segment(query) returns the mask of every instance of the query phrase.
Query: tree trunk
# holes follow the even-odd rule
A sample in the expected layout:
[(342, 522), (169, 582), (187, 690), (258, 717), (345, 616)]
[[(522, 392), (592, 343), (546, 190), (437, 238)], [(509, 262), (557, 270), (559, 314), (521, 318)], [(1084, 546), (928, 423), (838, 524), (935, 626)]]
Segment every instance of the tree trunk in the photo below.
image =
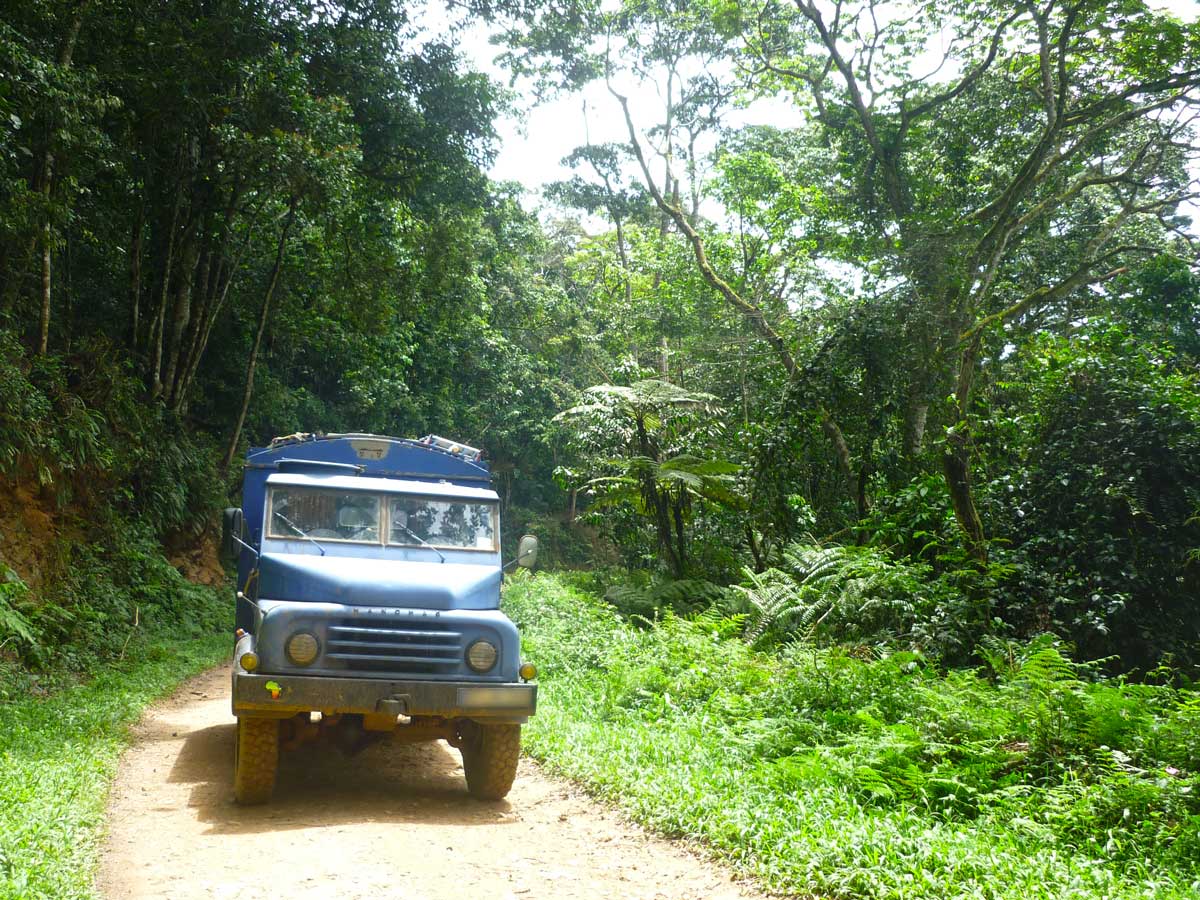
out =
[(683, 560), (678, 556), (672, 536), (672, 523), (668, 500), (657, 487), (652, 476), (648, 475), (643, 477), (643, 492), (654, 510), (657, 535), (659, 544), (666, 556), (667, 567), (675, 578), (682, 577)]
[(37, 355), (43, 355), (47, 354), (51, 306), (51, 228), (48, 220), (43, 224), (41, 239), (41, 272), (40, 313)]
[[(622, 268), (625, 301), (627, 306), (631, 307), (633, 299), (632, 278), (625, 239), (623, 220), (615, 211), (615, 207), (610, 207), (610, 214), (613, 218), (615, 224), (618, 255)], [(608, 183), (607, 178), (605, 182), (607, 187)], [(611, 197), (611, 189), (609, 191)]]
[(166, 363), (162, 379), (162, 387), (165, 401), (170, 405), (175, 397), (176, 382), (185, 331), (192, 319), (192, 293), (199, 256), (199, 239), (190, 229), (183, 247), (177, 282), (169, 335), (166, 347)]
[(743, 419), (743, 427), (748, 429), (750, 424), (749, 415), (749, 401), (745, 366), (740, 366), (740, 390), (742, 403)]
[(676, 558), (678, 562), (678, 570), (675, 577), (685, 577), (687, 565), (686, 539), (684, 525), (684, 513), (683, 506), (684, 500), (682, 496), (678, 501), (672, 504), (672, 512), (676, 544)]
[(224, 274), (219, 273), (214, 290), (219, 288), (219, 294), (212, 300), (207, 303), (202, 321), (198, 322), (200, 329), (196, 344), (189, 356), (188, 364), (181, 376), (176, 398), (176, 410), (181, 411), (186, 408), (189, 393), (213, 328), (226, 299), (234, 274), (236, 263), (232, 263)]
[(155, 316), (148, 339), (152, 346), (152, 354), (149, 366), (149, 370), (151, 377), (150, 391), (151, 397), (156, 398), (161, 394), (162, 387), (161, 376), (162, 346), (162, 337), (165, 324), (166, 299), (164, 295)]
[[(40, 189), (46, 205), (40, 238), (41, 248), (41, 273), (40, 310), (38, 340), (38, 356), (47, 354), (51, 306), (51, 256), (52, 233), (49, 206), (53, 183), (55, 162), (53, 150), (48, 139), (46, 148), (36, 170), (41, 173)], [(88, 2), (84, 0), (77, 5), (61, 45), (57, 61), (59, 67), (63, 69), (70, 68), (82, 21)]]
[(209, 282), (211, 275), (211, 252), (205, 251), (201, 255), (195, 278), (191, 314), (181, 343), (178, 362), (170, 388), (168, 407), (174, 411), (179, 411), (183, 404), (183, 398), (192, 364), (193, 355), (196, 351), (203, 332), (211, 300)]
[(189, 392), (215, 323), (225, 302), (243, 252), (249, 243), (250, 233), (230, 259), (228, 251), (232, 236), (231, 228), (240, 191), (235, 187), (226, 208), (222, 240), (212, 254), (217, 262), (208, 264), (210, 273), (209, 284), (205, 286), (202, 280), (202, 310), (196, 317), (196, 333), (187, 355), (187, 364), (181, 368), (174, 406), (178, 412), (186, 409)]
[(943, 461), (943, 472), (957, 521), (963, 533), (965, 549), (973, 560), (982, 565), (988, 561), (988, 549), (983, 527), (974, 496), (971, 478), (971, 441), (969, 417), (969, 407), (979, 341), (977, 336), (967, 345), (962, 354), (955, 398), (958, 421), (947, 430)]
[(156, 398), (162, 393), (162, 370), (163, 334), (172, 273), (174, 267), (176, 235), (183, 196), (182, 179), (177, 186), (168, 235), (167, 247), (162, 276), (162, 284), (157, 312), (147, 341), (151, 346), (151, 354), (149, 363), (150, 391), (152, 397)]
[(194, 281), (192, 307), (187, 325), (182, 338), (177, 365), (172, 382), (169, 386), (169, 398), (168, 405), (174, 412), (181, 409), (194, 357), (201, 339), (211, 304), (215, 302), (212, 295), (213, 287), (211, 283), (213, 277), (212, 266), (213, 252), (207, 239), (201, 254)]
[(857, 478), (857, 515), (860, 520), (864, 519), (871, 510), (871, 501), (869, 491), (869, 480), (873, 470), (873, 466), (868, 459), (861, 464)]
[(138, 213), (132, 229), (130, 252), (130, 279), (131, 323), (129, 345), (131, 352), (136, 353), (139, 344), (138, 340), (140, 327), (141, 263), (145, 217), (144, 203), (139, 203)]
[(860, 504), (859, 493), (859, 480), (854, 470), (852, 455), (843, 433), (837, 424), (828, 413), (821, 410), (821, 428), (832, 444), (838, 469), (842, 476), (847, 495), (857, 508)]
[(757, 538), (751, 525), (747, 523), (746, 528), (746, 532), (749, 548), (754, 561), (754, 572), (761, 573), (765, 569), (762, 551)]
[(277, 252), (265, 294), (255, 338), (247, 362), (246, 377), (242, 401), (221, 468), (222, 473), (227, 472), (236, 454), (253, 390), (254, 377), (258, 355), (269, 318), (272, 300), (280, 275), (288, 235), (295, 218), (296, 204), (294, 199), (290, 206), (287, 218), (283, 226), (277, 248)]
[(929, 401), (913, 399), (909, 403), (905, 413), (904, 432), (904, 455), (910, 459), (918, 457), (922, 452), (929, 408)]
[(71, 231), (67, 230), (64, 235), (61, 287), (60, 291), (61, 303), (64, 309), (65, 339), (63, 343), (66, 352), (70, 352), (74, 331), (74, 302), (72, 275), (73, 269)]
[(969, 436), (962, 425), (962, 430), (954, 429), (948, 431), (943, 459), (943, 472), (950, 494), (953, 509), (958, 523), (963, 533), (965, 548), (972, 559), (981, 564), (988, 561), (988, 551), (982, 523), (975, 503), (970, 475), (970, 463)]
[[(659, 489), (653, 473), (643, 473), (639, 478), (642, 495), (648, 509), (653, 510), (657, 541), (666, 559), (668, 568), (675, 577), (681, 577), (683, 561), (677, 555), (672, 537), (672, 525), (669, 504), (669, 497)], [(635, 422), (639, 453), (641, 457), (657, 462), (660, 457), (652, 445), (646, 428), (644, 418), (637, 416)]]

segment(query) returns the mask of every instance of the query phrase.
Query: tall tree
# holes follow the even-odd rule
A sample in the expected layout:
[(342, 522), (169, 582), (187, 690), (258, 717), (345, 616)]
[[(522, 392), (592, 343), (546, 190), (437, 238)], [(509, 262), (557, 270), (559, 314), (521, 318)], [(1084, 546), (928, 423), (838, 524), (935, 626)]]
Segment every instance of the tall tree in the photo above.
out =
[[(764, 87), (786, 85), (810, 98), (814, 123), (856, 182), (858, 219), (869, 229), (871, 251), (907, 283), (913, 301), (903, 326), (913, 352), (905, 429), (910, 449), (917, 448), (930, 402), (952, 389), (942, 460), (944, 475), (969, 552), (980, 561), (987, 557), (986, 540), (972, 489), (971, 400), (985, 338), (1006, 324), (1108, 281), (1136, 260), (1162, 251), (1167, 235), (1157, 222), (1194, 194), (1187, 171), (1194, 106), (1200, 93), (1200, 28), (1151, 12), (1143, 3), (1051, 2), (1041, 5), (967, 4), (945, 8), (918, 7), (914, 17), (882, 4), (837, 3), (828, 8), (803, 0), (790, 9), (737, 5), (740, 33)], [(948, 82), (915, 73), (909, 50), (940, 31), (949, 38), (942, 66), (958, 68), (959, 76)]]

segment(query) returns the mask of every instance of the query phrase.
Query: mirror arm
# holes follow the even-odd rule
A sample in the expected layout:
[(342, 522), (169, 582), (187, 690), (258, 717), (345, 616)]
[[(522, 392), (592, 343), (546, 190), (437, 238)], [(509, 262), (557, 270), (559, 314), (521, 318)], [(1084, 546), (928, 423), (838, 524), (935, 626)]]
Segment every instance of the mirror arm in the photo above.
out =
[(529, 550), (524, 553), (519, 555), (502, 566), (501, 569), (503, 571), (508, 569), (526, 557), (536, 553), (536, 550)]
[(230, 537), (244, 548), (251, 551), (255, 556), (257, 558), (261, 557), (259, 551), (254, 547), (250, 545), (236, 535), (230, 534)]

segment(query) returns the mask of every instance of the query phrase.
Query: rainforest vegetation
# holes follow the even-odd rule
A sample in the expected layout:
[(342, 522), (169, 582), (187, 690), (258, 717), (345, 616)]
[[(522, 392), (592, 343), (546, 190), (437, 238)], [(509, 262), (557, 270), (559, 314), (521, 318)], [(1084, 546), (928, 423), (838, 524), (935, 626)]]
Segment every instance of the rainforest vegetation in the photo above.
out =
[[(905, 3), (798, 0), (470, 0), (434, 9), (442, 28), (395, 0), (27, 0), (0, 13), (0, 686), (15, 704), (162, 640), (225, 628), (226, 597), (188, 583), (183, 558), (211, 545), (219, 508), (236, 500), (244, 449), (293, 432), (439, 433), (485, 448), (502, 502), (507, 546), (526, 531), (541, 538), (544, 567), (575, 571), (514, 600), (568, 698), (600, 690), (612, 729), (591, 734), (556, 700), (531, 746), (569, 774), (622, 794), (655, 826), (702, 837), (786, 889), (821, 871), (830, 896), (926, 896), (861, 844), (882, 869), (853, 878), (826, 835), (755, 831), (746, 823), (791, 820), (805, 810), (753, 804), (813, 790), (811, 815), (916, 841), (924, 822), (942, 823), (930, 853), (948, 853), (971, 822), (978, 840), (948, 881), (979, 897), (964, 874), (992, 836), (1016, 827), (1009, 853), (1066, 852), (1039, 870), (1062, 896), (1156, 895), (1187, 896), (1199, 880), (1200, 784), (1194, 681), (1200, 668), (1200, 269), (1197, 246), (1200, 25), (1138, 0)], [(490, 178), (500, 118), (544, 98), (587, 97), (622, 123), (621, 140), (592, 143), (583, 128), (566, 176), (536, 193)], [(631, 723), (683, 745), (704, 733), (706, 799), (645, 758), (618, 773), (587, 761), (619, 758), (613, 743), (641, 741)], [(487, 28), (510, 83), (482, 74), (457, 43), (464, 29)], [(712, 805), (736, 772), (753, 771), (753, 790), (715, 819)], [(567, 641), (562, 622), (594, 618), (596, 640)], [(722, 666), (722, 709), (707, 704)], [(1019, 854), (987, 872), (1019, 874)]]

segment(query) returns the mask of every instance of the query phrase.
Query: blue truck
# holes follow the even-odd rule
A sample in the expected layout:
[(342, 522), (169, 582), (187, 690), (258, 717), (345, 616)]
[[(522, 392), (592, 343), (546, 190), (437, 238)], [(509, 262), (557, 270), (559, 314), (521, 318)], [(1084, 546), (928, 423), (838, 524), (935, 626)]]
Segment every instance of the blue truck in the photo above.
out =
[[(461, 751), (468, 791), (481, 800), (500, 800), (510, 791), (518, 762), (521, 726), (536, 709), (535, 667), (521, 661), (517, 627), (498, 609), (502, 577), (499, 502), (481, 451), (437, 436), (409, 439), (366, 434), (295, 434), (249, 450), (244, 467), (242, 507), (224, 510), (222, 550), (227, 563), (237, 562), (236, 630), (231, 707), (237, 722), (233, 793), (240, 804), (265, 803), (273, 794), (280, 750), (325, 737), (351, 754), (381, 737), (410, 742), (443, 739)], [(536, 539), (526, 536), (511, 564), (534, 565)]]

